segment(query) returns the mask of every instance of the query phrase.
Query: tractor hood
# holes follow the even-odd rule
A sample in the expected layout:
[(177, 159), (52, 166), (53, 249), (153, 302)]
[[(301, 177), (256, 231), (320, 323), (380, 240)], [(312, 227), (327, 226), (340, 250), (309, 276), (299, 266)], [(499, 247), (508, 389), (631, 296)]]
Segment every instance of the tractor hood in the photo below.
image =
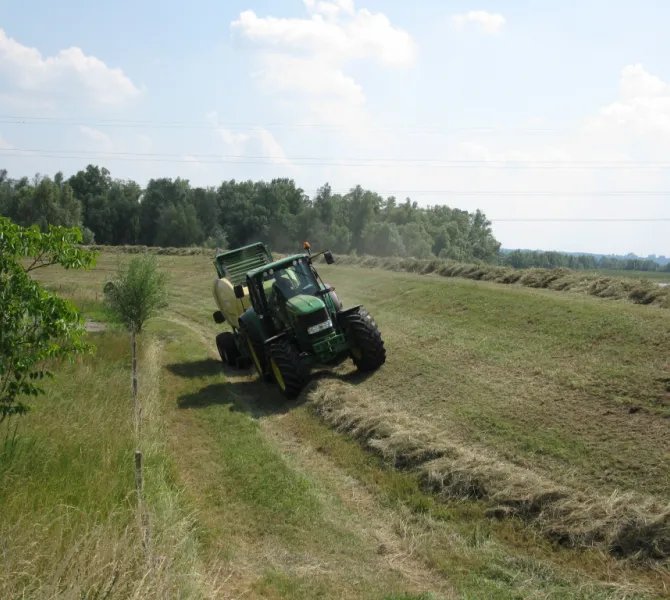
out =
[(286, 303), (287, 309), (292, 313), (296, 315), (305, 315), (313, 313), (317, 311), (321, 311), (325, 310), (325, 305), (323, 301), (315, 296), (300, 294), (289, 299)]

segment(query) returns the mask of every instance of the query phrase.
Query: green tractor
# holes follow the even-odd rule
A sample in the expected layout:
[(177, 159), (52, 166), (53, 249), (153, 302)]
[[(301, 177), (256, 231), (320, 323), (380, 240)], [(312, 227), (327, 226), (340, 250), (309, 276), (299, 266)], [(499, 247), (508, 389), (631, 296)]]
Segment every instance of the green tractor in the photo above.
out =
[(335, 289), (322, 281), (314, 265), (314, 259), (323, 254), (326, 264), (334, 264), (334, 258), (329, 250), (312, 256), (309, 245), (305, 242), (305, 252), (275, 260), (265, 244), (257, 243), (217, 255), (214, 261), (218, 276), (214, 283), (214, 296), (219, 309), (212, 315), (216, 323), (228, 323), (233, 330), (218, 334), (216, 341), (222, 361), (231, 366), (246, 368), (253, 365), (262, 379), (276, 382), (284, 395), (289, 399), (298, 396), (310, 377), (310, 370), (316, 366), (334, 366), (350, 357), (359, 371), (368, 372), (376, 370), (385, 363), (386, 353), (383, 340), (372, 316), (360, 305), (344, 309)]

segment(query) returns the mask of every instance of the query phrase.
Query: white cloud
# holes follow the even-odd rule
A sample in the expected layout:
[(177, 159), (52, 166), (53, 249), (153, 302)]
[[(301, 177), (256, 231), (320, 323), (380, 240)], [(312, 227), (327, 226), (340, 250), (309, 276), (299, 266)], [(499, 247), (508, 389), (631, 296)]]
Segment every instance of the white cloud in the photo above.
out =
[(365, 95), (362, 88), (353, 78), (346, 75), (338, 66), (319, 56), (301, 57), (278, 54), (274, 55), (268, 54), (264, 59), (264, 70), (252, 74), (263, 90), (269, 93), (290, 93), (298, 91), (309, 99), (327, 97), (336, 98), (354, 105), (362, 105), (365, 101)]
[(237, 20), (231, 23), (232, 34), (257, 49), (260, 66), (252, 75), (264, 92), (288, 97), (300, 106), (299, 112), (311, 117), (317, 116), (328, 122), (347, 126), (352, 132), (367, 116), (363, 109), (366, 98), (363, 88), (345, 69), (351, 61), (368, 60), (394, 67), (407, 67), (413, 63), (416, 49), (413, 39), (407, 32), (392, 26), (388, 18), (382, 13), (373, 13), (365, 9), (356, 10), (352, 0), (335, 0), (328, 2), (313, 0), (304, 0), (309, 16), (302, 18), (259, 17), (251, 10), (243, 11)]
[(199, 161), (197, 157), (190, 155), (182, 155), (181, 160), (186, 163), (190, 167), (196, 170), (196, 172), (202, 172), (207, 170), (206, 165)]
[(240, 156), (244, 153), (246, 145), (250, 138), (250, 136), (246, 134), (238, 134), (223, 128), (219, 128), (217, 131), (224, 143), (235, 155)]
[(647, 72), (641, 64), (636, 64), (623, 67), (620, 77), (620, 99), (601, 108), (597, 116), (587, 122), (588, 130), (600, 131), (607, 130), (612, 132), (616, 131), (642, 135), (649, 134), (666, 137), (670, 136), (670, 85), (657, 77)]
[(245, 156), (254, 157), (266, 157), (271, 163), (291, 166), (291, 161), (287, 158), (284, 149), (272, 133), (266, 129), (260, 128), (253, 130), (248, 134), (241, 134), (232, 132), (224, 128), (219, 128), (217, 131), (227, 148), (234, 156), (242, 158)]
[(311, 13), (319, 13), (331, 19), (335, 18), (342, 12), (348, 14), (354, 14), (355, 12), (353, 0), (335, 0), (330, 2), (326, 1), (304, 0), (304, 3), (307, 9)]
[(118, 68), (112, 68), (96, 57), (86, 55), (78, 46), (62, 50), (54, 56), (43, 57), (38, 49), (26, 46), (11, 38), (0, 28), (0, 74), (14, 93), (29, 97), (49, 95), (60, 96), (64, 94), (80, 98), (83, 94), (91, 103), (106, 106), (120, 106), (140, 96), (143, 92)]
[(213, 111), (207, 114), (207, 120), (217, 128), (216, 132), (224, 143), (228, 151), (236, 157), (267, 157), (271, 163), (292, 166), (291, 162), (286, 156), (284, 149), (272, 133), (263, 127), (252, 128), (248, 133), (236, 133), (222, 126), (217, 111)]
[(670, 86), (657, 77), (649, 74), (640, 63), (632, 65), (628, 65), (622, 69), (620, 84), (620, 88), (622, 96), (627, 99), (632, 99), (640, 97), (647, 97), (670, 96)]
[(495, 13), (490, 13), (483, 10), (476, 10), (460, 14), (456, 14), (451, 17), (451, 22), (454, 27), (462, 29), (471, 24), (475, 24), (488, 34), (494, 34), (501, 30), (506, 23), (506, 19), (503, 15)]
[(2, 136), (1, 134), (0, 136), (0, 149), (11, 149), (12, 147)]
[(405, 31), (393, 28), (385, 15), (380, 13), (374, 14), (364, 8), (350, 15), (351, 18), (341, 21), (337, 19), (330, 21), (324, 19), (322, 14), (314, 14), (309, 18), (279, 18), (271, 17), (260, 18), (251, 10), (242, 12), (239, 19), (231, 23), (231, 30), (259, 47), (281, 52), (309, 52), (341, 62), (352, 59), (373, 58), (392, 65), (406, 66), (413, 61), (415, 49), (411, 37)]
[(78, 126), (78, 129), (81, 134), (93, 141), (104, 150), (109, 151), (114, 150), (114, 144), (110, 137), (105, 133), (96, 129), (86, 126)]

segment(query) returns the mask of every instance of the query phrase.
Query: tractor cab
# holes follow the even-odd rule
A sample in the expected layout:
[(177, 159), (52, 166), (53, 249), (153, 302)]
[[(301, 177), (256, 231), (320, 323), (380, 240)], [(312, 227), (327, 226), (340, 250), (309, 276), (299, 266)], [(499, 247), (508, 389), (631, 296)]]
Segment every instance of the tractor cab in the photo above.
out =
[[(322, 298), (325, 292), (325, 284), (319, 280), (318, 275), (312, 266), (310, 257), (306, 255), (294, 255), (266, 265), (247, 274), (247, 285), (255, 312), (261, 317), (267, 316), (271, 319), (273, 331), (267, 331), (268, 334), (276, 333), (295, 326), (297, 317), (325, 308)], [(265, 326), (269, 329), (267, 320)]]

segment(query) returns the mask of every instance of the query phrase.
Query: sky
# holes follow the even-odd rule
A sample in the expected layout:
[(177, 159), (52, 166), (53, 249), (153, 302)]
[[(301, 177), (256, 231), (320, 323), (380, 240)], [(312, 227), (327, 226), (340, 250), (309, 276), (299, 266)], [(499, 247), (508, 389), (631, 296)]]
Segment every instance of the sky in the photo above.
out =
[(142, 184), (155, 177), (183, 177), (194, 185), (215, 186), (224, 180), (291, 178), (311, 196), (325, 183), (343, 194), (357, 184), (403, 202), (408, 197), (422, 206), (442, 204), (467, 210), (483, 209), (503, 247), (590, 252), (670, 255), (670, 41), (670, 3), (659, 0), (476, 1), (472, 0), (195, 0), (118, 0), (110, 4), (79, 0), (0, 0), (0, 165), (13, 177), (62, 172), (67, 176), (91, 163), (107, 167), (115, 178), (136, 180)]

